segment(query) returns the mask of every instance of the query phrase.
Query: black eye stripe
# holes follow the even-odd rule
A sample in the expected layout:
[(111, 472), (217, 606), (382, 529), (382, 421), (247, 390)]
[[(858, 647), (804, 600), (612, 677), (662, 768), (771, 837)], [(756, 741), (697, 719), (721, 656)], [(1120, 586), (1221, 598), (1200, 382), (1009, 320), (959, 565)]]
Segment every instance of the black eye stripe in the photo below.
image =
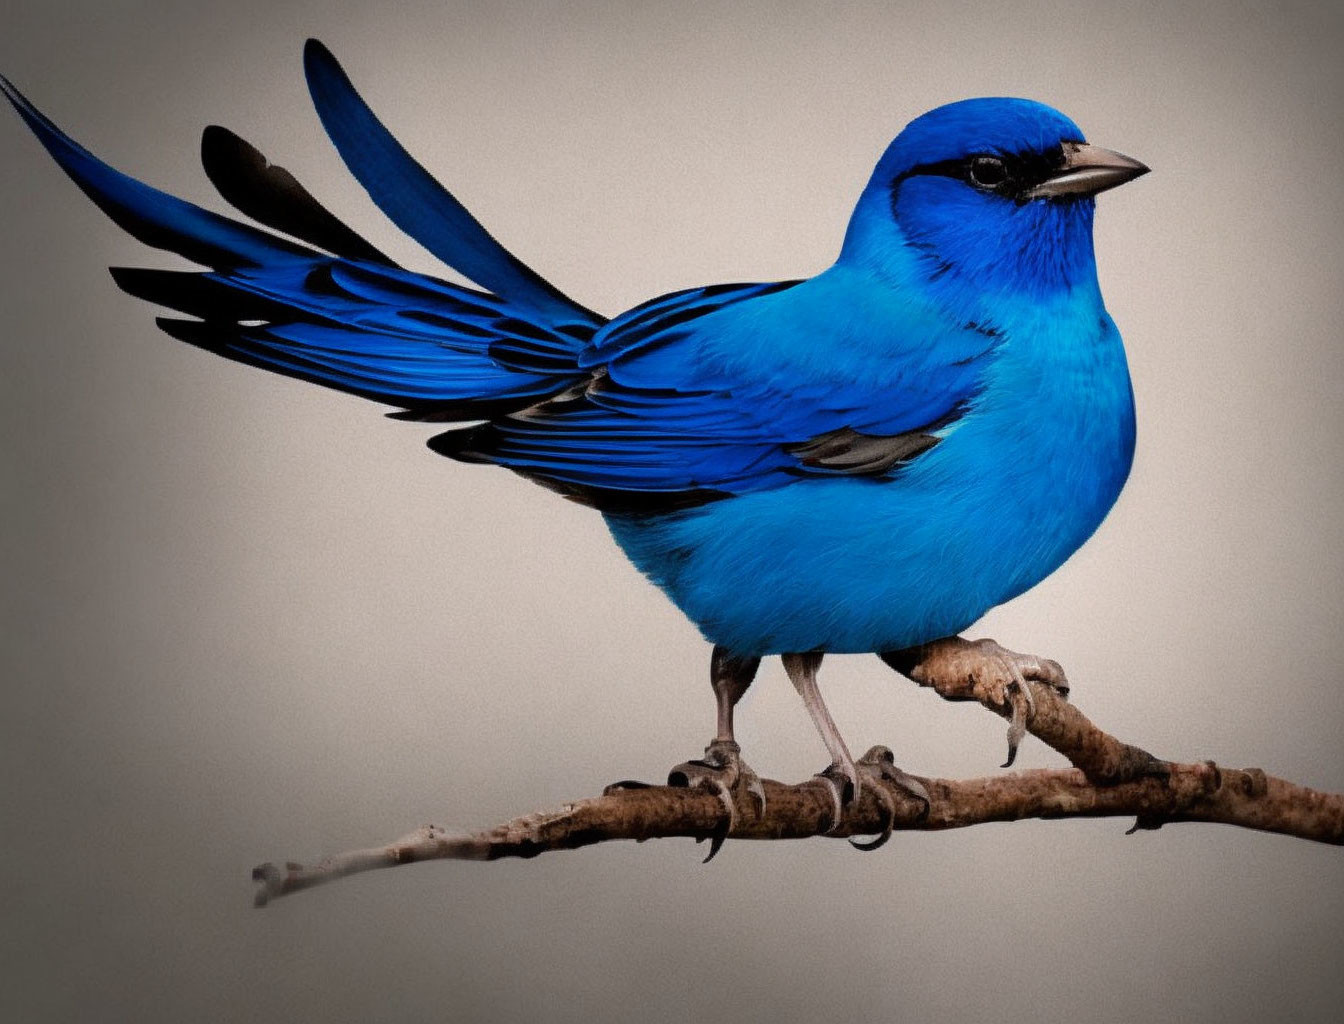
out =
[[(1063, 146), (1045, 152), (1007, 153), (984, 152), (953, 159), (917, 165), (897, 176), (890, 185), (894, 193), (906, 179), (917, 176), (942, 176), (961, 181), (976, 189), (1010, 198), (1018, 198), (1046, 180), (1064, 163)], [(994, 177), (993, 164), (1002, 169), (998, 177)]]

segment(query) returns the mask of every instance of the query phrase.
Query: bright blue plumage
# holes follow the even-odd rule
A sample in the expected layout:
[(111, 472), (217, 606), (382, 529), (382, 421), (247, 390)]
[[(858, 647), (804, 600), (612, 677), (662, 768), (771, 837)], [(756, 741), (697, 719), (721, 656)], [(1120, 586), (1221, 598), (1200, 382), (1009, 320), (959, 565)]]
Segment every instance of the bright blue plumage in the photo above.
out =
[[(968, 99), (915, 119), (886, 150), (858, 201), (836, 264), (808, 281), (706, 287), (658, 298), (607, 322), (562, 294), (508, 252), (390, 136), (326, 50), (310, 42), (304, 63), (318, 114), (349, 169), (394, 222), (485, 292), (399, 269), (329, 215), (297, 182), (222, 128), (207, 132), (206, 169), (232, 203), (310, 245), (211, 214), (115, 172), (71, 141), (7, 84), (5, 93), (63, 168), (116, 222), (142, 240), (211, 268), (205, 273), (115, 270), (124, 289), (196, 318), (159, 321), (170, 334), (230, 358), (400, 406), (406, 419), (487, 422), (438, 435), (431, 447), (458, 459), (501, 464), (602, 510), (617, 542), (722, 651), (746, 682), (719, 701), (729, 712), (762, 654), (830, 651), (894, 651), (956, 633), (1057, 568), (1096, 529), (1126, 481), (1135, 442), (1133, 407), (1123, 348), (1098, 291), (1092, 245), (1093, 195), (1147, 170), (1132, 160), (1086, 144), (1074, 123), (1043, 104), (1014, 99)], [(796, 660), (789, 668), (815, 715), (821, 701)], [(844, 745), (817, 719), (838, 763), (848, 763)]]
[[(673, 304), (654, 322), (640, 325), (637, 310), (600, 330), (581, 362), (603, 373), (583, 394), (520, 413), (477, 431), (471, 442), (491, 460), (571, 485), (655, 494), (707, 490), (734, 495), (789, 486), (805, 476), (834, 474), (823, 467), (808, 467), (789, 447), (845, 427), (873, 436), (893, 436), (928, 426), (950, 415), (973, 394), (990, 338), (972, 329), (952, 328), (940, 346), (920, 345), (901, 359), (879, 359), (885, 353), (872, 343), (884, 337), (886, 326), (872, 310), (854, 309), (850, 324), (841, 324), (832, 309), (849, 301), (853, 284), (839, 271), (790, 286), (745, 286), (728, 293)], [(837, 327), (852, 335), (850, 344), (823, 353), (813, 343)]]

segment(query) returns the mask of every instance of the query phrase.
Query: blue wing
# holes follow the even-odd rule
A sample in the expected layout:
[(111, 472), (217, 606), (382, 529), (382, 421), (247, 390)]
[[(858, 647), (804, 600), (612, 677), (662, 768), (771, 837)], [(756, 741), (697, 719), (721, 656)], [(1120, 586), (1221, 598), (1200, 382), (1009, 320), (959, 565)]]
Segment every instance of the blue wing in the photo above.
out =
[(310, 41), (304, 58), (318, 113), (352, 172), (389, 216), (444, 261), (490, 291), (479, 291), (401, 269), (326, 211), (292, 176), (224, 129), (208, 129), (202, 143), (207, 172), (233, 206), (297, 241), (203, 210), (117, 172), (72, 141), (1, 78), (0, 87), (58, 163), (112, 219), (138, 239), (211, 268), (205, 273), (117, 269), (114, 277), (125, 290), (196, 318), (159, 320), (169, 334), (234, 360), (403, 407), (405, 418), (432, 420), (498, 418), (482, 426), (439, 435), (430, 446), (459, 459), (499, 463), (603, 509), (664, 508), (839, 474), (882, 481), (933, 445), (974, 398), (986, 356), (999, 340), (991, 328), (949, 326), (916, 310), (890, 306), (890, 290), (836, 267), (807, 281), (697, 288), (652, 300), (609, 323), (568, 298), (511, 255), (389, 135), (324, 48)]
[(931, 446), (974, 399), (988, 354), (997, 346), (997, 334), (972, 323), (953, 329), (922, 322), (908, 310), (875, 308), (872, 291), (835, 269), (808, 281), (712, 287), (667, 295), (624, 314), (601, 329), (579, 359), (592, 378), (552, 400), (474, 428), (450, 432), (430, 441), (435, 450), (459, 459), (503, 464), (603, 510), (657, 510), (787, 485), (806, 477), (844, 475), (884, 480)]

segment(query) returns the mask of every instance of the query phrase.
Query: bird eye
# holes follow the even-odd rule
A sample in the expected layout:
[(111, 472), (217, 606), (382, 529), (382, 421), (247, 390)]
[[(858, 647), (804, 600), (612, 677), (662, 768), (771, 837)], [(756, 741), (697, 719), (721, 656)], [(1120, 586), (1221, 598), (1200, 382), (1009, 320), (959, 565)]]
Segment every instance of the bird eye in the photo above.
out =
[(968, 172), (971, 183), (979, 187), (987, 189), (994, 189), (1004, 183), (1008, 176), (1008, 171), (1004, 161), (998, 158), (989, 156), (980, 156), (972, 159), (969, 165)]

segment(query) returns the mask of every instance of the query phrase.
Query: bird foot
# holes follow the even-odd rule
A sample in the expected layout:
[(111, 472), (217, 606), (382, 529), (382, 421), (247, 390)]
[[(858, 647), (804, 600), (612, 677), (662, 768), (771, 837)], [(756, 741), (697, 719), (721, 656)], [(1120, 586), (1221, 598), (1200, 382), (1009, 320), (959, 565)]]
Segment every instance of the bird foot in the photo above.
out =
[(832, 831), (840, 825), (845, 807), (857, 802), (861, 793), (861, 785), (857, 763), (851, 761), (847, 763), (834, 762), (813, 777), (825, 783), (832, 800), (832, 824), (828, 831)]
[(864, 778), (884, 810), (886, 818), (883, 830), (877, 839), (865, 842), (851, 839), (851, 844), (862, 850), (874, 850), (885, 844), (892, 834), (897, 811), (888, 786), (893, 785), (923, 803), (922, 815), (927, 815), (931, 802), (928, 792), (921, 782), (895, 765), (894, 755), (889, 748), (880, 745), (872, 747), (860, 760), (846, 764), (834, 763), (815, 776), (826, 783), (833, 800), (832, 831), (840, 825), (845, 807), (857, 802), (862, 794)]
[(705, 860), (706, 864), (717, 854), (727, 836), (736, 826), (738, 819), (737, 795), (744, 790), (756, 799), (759, 814), (763, 815), (767, 806), (764, 788), (757, 773), (742, 760), (739, 746), (735, 741), (715, 739), (706, 747), (704, 757), (674, 766), (668, 774), (668, 785), (680, 788), (698, 788), (714, 793), (725, 807), (725, 814), (720, 827), (712, 837), (710, 851)]
[(1019, 745), (1025, 735), (1027, 722), (1037, 709), (1029, 682), (1038, 682), (1051, 688), (1064, 699), (1068, 697), (1069, 685), (1062, 667), (1055, 661), (1009, 650), (988, 639), (968, 641), (955, 636), (923, 645), (917, 663), (904, 672), (921, 685), (930, 686), (947, 700), (974, 699), (1009, 712), (1008, 755), (1003, 767), (1009, 767), (1014, 763)]

